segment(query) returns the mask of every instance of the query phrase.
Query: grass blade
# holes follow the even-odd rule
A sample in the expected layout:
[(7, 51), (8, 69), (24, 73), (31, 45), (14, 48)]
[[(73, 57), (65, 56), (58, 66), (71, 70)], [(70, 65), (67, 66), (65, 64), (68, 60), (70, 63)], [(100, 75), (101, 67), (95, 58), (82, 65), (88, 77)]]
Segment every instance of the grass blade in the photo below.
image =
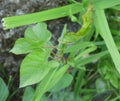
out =
[(78, 60), (77, 63), (81, 64), (79, 65), (84, 65), (90, 63), (99, 59), (108, 54), (108, 51), (103, 51), (105, 52), (96, 53), (98, 54), (90, 55), (89, 57), (82, 59)]
[(114, 63), (116, 68), (119, 73), (120, 73), (120, 55), (114, 41), (109, 28), (107, 20), (105, 15), (104, 10), (96, 10), (95, 13), (96, 14), (95, 23), (96, 28), (104, 40), (110, 54)]
[(73, 13), (71, 14), (75, 14), (81, 11), (79, 10), (82, 10), (82, 5), (78, 4), (71, 4), (66, 6), (65, 6), (52, 9), (44, 11), (37, 12), (35, 13), (27, 14), (19, 16), (15, 16), (3, 18), (3, 23), (4, 29), (8, 29), (20, 26), (31, 24), (40, 22), (48, 20), (50, 20), (63, 17), (68, 16), (69, 16), (70, 11)]
[(102, 9), (111, 8), (112, 7), (120, 4), (120, 0), (93, 0), (93, 4), (96, 10), (97, 9)]
[(64, 65), (63, 67), (58, 70), (58, 68), (54, 69), (56, 70), (51, 70), (46, 76), (43, 81), (41, 81), (38, 85), (34, 94), (33, 99), (32, 101), (40, 101), (41, 98), (45, 92), (49, 90), (54, 86), (55, 86), (56, 83), (62, 78), (69, 67), (69, 65)]

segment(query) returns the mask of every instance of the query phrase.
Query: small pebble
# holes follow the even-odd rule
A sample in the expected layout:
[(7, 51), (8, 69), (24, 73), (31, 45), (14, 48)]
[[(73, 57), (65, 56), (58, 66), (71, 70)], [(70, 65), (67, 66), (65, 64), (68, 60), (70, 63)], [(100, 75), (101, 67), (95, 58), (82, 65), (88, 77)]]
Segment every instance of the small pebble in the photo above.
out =
[(9, 0), (9, 2), (19, 4), (20, 2), (20, 0)]

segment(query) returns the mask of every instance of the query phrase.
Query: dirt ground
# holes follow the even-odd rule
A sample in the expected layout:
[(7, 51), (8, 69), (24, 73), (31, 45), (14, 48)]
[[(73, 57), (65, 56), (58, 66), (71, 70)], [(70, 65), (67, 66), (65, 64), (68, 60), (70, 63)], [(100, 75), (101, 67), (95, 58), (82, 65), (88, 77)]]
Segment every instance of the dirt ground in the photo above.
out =
[[(20, 64), (22, 60), (24, 57), (24, 55), (20, 55), (18, 56), (13, 54), (9, 52), (12, 47), (17, 39), (24, 36), (23, 33), (24, 35), (25, 28), (29, 26), (23, 26), (21, 27), (8, 30), (3, 30), (2, 25), (2, 23), (0, 23), (0, 78), (1, 76), (7, 85), (8, 85), (9, 82), (9, 87), (10, 95), (8, 99), (8, 101), (21, 101), (22, 95), (23, 95), (24, 87), (23, 89), (19, 89), (19, 70)], [(0, 20), (5, 17), (10, 16), (18, 15), (35, 12), (43, 10), (45, 10), (53, 8), (60, 6), (66, 5), (67, 4), (66, 0), (0, 0)], [(58, 42), (56, 41), (60, 34), (65, 23), (69, 24), (68, 25), (68, 30), (71, 31), (76, 31), (81, 26), (79, 26), (75, 23), (70, 22), (70, 20), (67, 16), (66, 18), (57, 19), (50, 21), (45, 22), (48, 24), (48, 28), (53, 34), (52, 42), (53, 40), (56, 44)]]

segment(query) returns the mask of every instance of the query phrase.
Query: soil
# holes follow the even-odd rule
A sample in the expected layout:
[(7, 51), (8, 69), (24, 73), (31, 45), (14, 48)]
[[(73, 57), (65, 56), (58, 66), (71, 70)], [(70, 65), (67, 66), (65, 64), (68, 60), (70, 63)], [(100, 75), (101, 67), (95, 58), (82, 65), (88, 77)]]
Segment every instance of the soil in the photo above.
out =
[[(25, 28), (29, 26), (29, 25), (16, 28), (8, 30), (3, 30), (2, 23), (0, 23), (0, 76), (5, 82), (7, 86), (9, 82), (9, 91), (10, 93), (7, 101), (22, 101), (22, 97), (24, 90), (24, 88), (20, 88), (19, 90), (19, 72), (20, 64), (22, 60), (24, 57), (24, 55), (15, 55), (9, 52), (12, 47), (17, 39), (24, 36), (24, 34)], [(66, 0), (0, 0), (0, 20), (4, 17), (18, 15), (35, 12), (49, 9), (54, 8), (60, 6), (66, 5), (67, 4)], [(78, 24), (71, 22), (69, 18), (67, 16), (66, 18), (56, 19), (51, 21), (47, 21), (48, 28), (53, 34), (52, 42), (53, 41), (56, 45), (57, 41), (58, 36), (59, 37), (63, 27), (65, 23), (67, 23), (69, 32), (70, 31), (75, 31), (81, 27), (79, 26), (78, 25)]]

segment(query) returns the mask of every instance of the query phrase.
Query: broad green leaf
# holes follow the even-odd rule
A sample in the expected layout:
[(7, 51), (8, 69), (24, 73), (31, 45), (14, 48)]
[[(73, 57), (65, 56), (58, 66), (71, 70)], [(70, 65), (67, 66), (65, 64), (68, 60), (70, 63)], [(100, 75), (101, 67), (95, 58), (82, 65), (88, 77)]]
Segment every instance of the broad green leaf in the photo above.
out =
[(68, 87), (71, 83), (73, 79), (72, 75), (68, 74), (65, 74), (59, 81), (52, 89), (49, 90), (52, 92), (57, 92), (64, 88)]
[(55, 84), (63, 77), (69, 66), (70, 65), (65, 65), (59, 69), (58, 68), (54, 69), (51, 69), (49, 72), (41, 82), (39, 83), (37, 87), (32, 101), (40, 101), (40, 100), (44, 93), (53, 87), (54, 87)]
[(34, 93), (34, 89), (31, 87), (26, 87), (24, 93), (22, 101), (29, 101), (27, 100), (32, 101), (32, 97)]
[(25, 38), (27, 38), (34, 41), (46, 42), (50, 40), (51, 36), (51, 34), (47, 29), (47, 25), (46, 24), (41, 22), (42, 23), (39, 23), (34, 26), (27, 28), (25, 32)]
[(0, 101), (6, 101), (7, 98), (9, 94), (8, 88), (4, 82), (2, 78), (0, 78)]
[(25, 86), (34, 84), (40, 82), (49, 71), (50, 69), (49, 65), (47, 64), (48, 62), (49, 52), (47, 51), (35, 51), (37, 52), (33, 52), (26, 56), (22, 63), (21, 62), (20, 73), (20, 87), (24, 87)]
[(14, 46), (11, 51), (12, 52), (16, 54), (23, 54), (31, 52), (38, 50), (44, 49), (43, 48), (43, 46), (47, 45), (47, 44), (51, 37), (51, 33), (47, 30), (47, 25), (44, 23), (39, 23), (34, 26), (27, 28), (25, 32), (25, 38), (21, 38), (16, 41)]
[(59, 67), (60, 63), (59, 62), (55, 60), (52, 60), (48, 62), (48, 66), (52, 68)]
[(95, 13), (96, 15), (94, 21), (95, 19), (95, 26), (97, 30), (100, 34), (104, 40), (110, 54), (114, 63), (116, 68), (119, 73), (120, 73), (120, 55), (115, 43), (111, 34), (108, 24), (104, 11), (105, 10), (96, 10)]
[(32, 52), (37, 50), (42, 51), (41, 45), (42, 47), (43, 43), (43, 42), (38, 41), (34, 41), (27, 39), (23, 38), (19, 38), (21, 39), (18, 39), (15, 43), (14, 47), (9, 51), (16, 54), (24, 54)]

